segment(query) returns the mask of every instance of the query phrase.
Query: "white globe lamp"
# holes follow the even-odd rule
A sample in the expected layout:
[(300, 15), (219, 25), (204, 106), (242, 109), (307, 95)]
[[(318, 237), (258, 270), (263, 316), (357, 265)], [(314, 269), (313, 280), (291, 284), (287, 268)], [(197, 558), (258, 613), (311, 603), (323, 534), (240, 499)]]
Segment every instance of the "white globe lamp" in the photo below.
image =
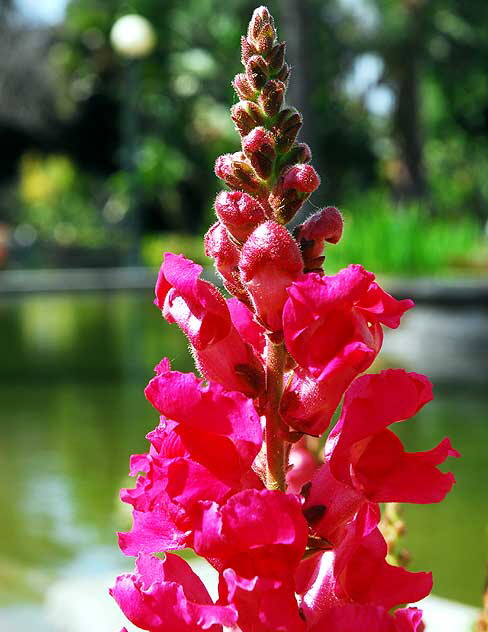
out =
[(137, 59), (142, 58), (150, 54), (156, 45), (156, 35), (154, 29), (149, 21), (142, 16), (135, 14), (129, 14), (118, 18), (111, 29), (110, 38), (111, 42), (114, 48), (120, 55), (129, 59)]

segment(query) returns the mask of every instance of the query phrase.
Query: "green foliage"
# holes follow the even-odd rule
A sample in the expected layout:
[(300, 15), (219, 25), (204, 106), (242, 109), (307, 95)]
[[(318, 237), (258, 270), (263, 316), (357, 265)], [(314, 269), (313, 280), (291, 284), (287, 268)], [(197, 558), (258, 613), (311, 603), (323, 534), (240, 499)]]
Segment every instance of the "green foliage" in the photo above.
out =
[(432, 218), (428, 210), (419, 203), (414, 203), (393, 205), (387, 193), (380, 191), (374, 191), (353, 198), (344, 206), (345, 226), (343, 239), (335, 246), (328, 246), (326, 253), (326, 268), (328, 273), (332, 273), (351, 263), (358, 263), (378, 273), (403, 276), (426, 275), (437, 273), (447, 274), (455, 272), (456, 266), (468, 265), (469, 259), (474, 256), (481, 243), (481, 232), (477, 221), (468, 216), (457, 216)]
[(146, 236), (143, 240), (142, 245), (142, 257), (144, 264), (153, 267), (160, 267), (164, 252), (170, 252), (183, 255), (202, 265), (210, 265), (210, 260), (205, 256), (202, 237), (187, 234), (170, 232), (157, 235)]
[[(46, 156), (30, 153), (24, 155), (21, 161), (18, 194), (19, 211), (16, 218), (18, 223), (29, 226), (38, 239), (64, 247), (68, 246), (99, 247), (106, 244), (110, 238), (100, 207), (100, 185), (81, 173), (67, 156), (52, 154)], [(112, 232), (110, 239), (114, 237)]]

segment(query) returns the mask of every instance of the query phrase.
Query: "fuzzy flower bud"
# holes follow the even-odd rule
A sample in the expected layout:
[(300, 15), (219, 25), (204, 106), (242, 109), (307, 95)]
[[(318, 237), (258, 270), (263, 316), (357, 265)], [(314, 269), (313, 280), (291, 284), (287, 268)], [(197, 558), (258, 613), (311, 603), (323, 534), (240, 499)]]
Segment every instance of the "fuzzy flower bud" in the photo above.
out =
[(295, 165), (287, 170), (284, 175), (283, 182), (283, 189), (286, 190), (293, 189), (305, 193), (311, 193), (317, 189), (320, 184), (320, 178), (314, 168), (310, 165)]
[(247, 77), (245, 73), (238, 73), (235, 77), (232, 83), (234, 89), (240, 99), (247, 100), (252, 100), (256, 98), (257, 94), (256, 89), (252, 86)]
[(249, 43), (255, 47), (258, 52), (263, 53), (267, 53), (272, 49), (275, 39), (274, 21), (267, 8), (262, 6), (254, 10), (248, 29), (247, 38)]
[(264, 184), (257, 176), (252, 167), (246, 160), (245, 155), (241, 152), (237, 152), (233, 154), (226, 154), (218, 157), (215, 164), (215, 174), (220, 178), (231, 188), (240, 190), (244, 190), (252, 194), (263, 195), (265, 191)]
[(280, 165), (283, 167), (293, 165), (300, 163), (306, 163), (310, 162), (312, 158), (312, 154), (309, 146), (305, 143), (296, 143), (290, 150), (280, 161)]
[(271, 73), (279, 73), (284, 65), (286, 46), (285, 42), (282, 42), (275, 45), (271, 51), (270, 55), (267, 59), (268, 66)]
[(264, 120), (263, 112), (259, 106), (251, 101), (241, 101), (231, 107), (231, 117), (238, 131), (242, 137), (246, 135), (255, 127), (263, 124)]
[(224, 225), (219, 222), (217, 222), (210, 227), (204, 238), (205, 254), (215, 260), (215, 265), (217, 270), (224, 280), (224, 285), (231, 294), (241, 297), (246, 297), (247, 293), (240, 280), (238, 266), (240, 253), (238, 248), (231, 240)]
[(268, 116), (273, 117), (279, 112), (283, 104), (286, 88), (285, 84), (283, 82), (276, 80), (268, 80), (265, 84), (258, 98), (259, 103)]
[(246, 65), (246, 75), (249, 82), (256, 90), (262, 89), (268, 79), (268, 69), (265, 60), (259, 55), (255, 55), (250, 57)]
[(302, 124), (302, 117), (296, 109), (292, 108), (286, 108), (279, 113), (278, 118), (272, 129), (274, 134), (278, 151), (285, 153), (290, 150), (295, 141)]
[(303, 261), (295, 241), (291, 236), (287, 229), (273, 221), (267, 221), (254, 230), (244, 245), (241, 254), (240, 262), (241, 278), (249, 292), (257, 315), (262, 323), (272, 332), (282, 331), (282, 310), (287, 297), (286, 288), (301, 274), (303, 267)]
[(231, 191), (233, 192), (222, 191), (217, 196), (215, 203), (216, 214), (232, 236), (239, 242), (244, 242), (255, 228), (266, 219), (263, 207), (252, 197), (246, 193), (239, 191)]
[(252, 45), (246, 38), (247, 37), (241, 36), (241, 60), (244, 67), (251, 56), (257, 54), (257, 51)]
[(275, 218), (281, 223), (286, 223), (292, 219), (303, 203), (309, 196), (320, 184), (320, 179), (314, 168), (310, 165), (300, 164), (288, 168), (284, 171), (273, 189), (269, 198), (269, 203), (275, 211)]
[(257, 127), (243, 138), (242, 145), (244, 152), (254, 168), (256, 172), (261, 178), (266, 179), (270, 176), (273, 169), (275, 157), (274, 140), (272, 134), (263, 127)]
[(326, 207), (309, 217), (306, 222), (295, 229), (294, 234), (296, 238), (303, 256), (305, 266), (304, 271), (308, 272), (312, 271), (322, 273), (322, 266), (324, 259), (322, 255), (325, 242), (336, 244), (340, 240), (343, 230), (343, 219), (341, 213), (334, 207)]

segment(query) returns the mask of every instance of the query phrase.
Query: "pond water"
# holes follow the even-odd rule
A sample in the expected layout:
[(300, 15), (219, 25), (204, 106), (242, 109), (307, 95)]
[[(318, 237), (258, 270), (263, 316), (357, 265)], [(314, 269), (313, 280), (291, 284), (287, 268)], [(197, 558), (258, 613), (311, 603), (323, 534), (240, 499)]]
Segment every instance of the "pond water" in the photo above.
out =
[[(191, 370), (192, 366), (184, 338), (177, 329), (166, 324), (151, 303), (150, 292), (123, 292), (110, 294), (50, 295), (3, 299), (0, 305), (0, 332), (2, 355), (0, 366), (1, 431), (0, 457), (2, 465), (0, 497), (4, 515), (0, 523), (0, 607), (29, 607), (43, 602), (48, 587), (62, 579), (115, 574), (133, 564), (118, 552), (114, 531), (129, 528), (130, 516), (118, 499), (118, 488), (131, 483), (127, 476), (129, 454), (147, 450), (144, 435), (156, 425), (158, 416), (144, 398), (143, 389), (152, 372), (152, 367), (165, 355), (171, 359), (174, 369)], [(478, 606), (486, 571), (488, 543), (487, 467), (488, 433), (486, 380), (476, 359), (477, 381), (460, 374), (441, 373), (435, 399), (416, 418), (397, 429), (410, 450), (427, 450), (448, 434), (463, 457), (448, 464), (459, 481), (446, 501), (438, 505), (404, 508), (408, 527), (406, 544), (413, 558), (411, 569), (433, 569), (436, 594)], [(440, 346), (434, 335), (422, 338), (419, 367), (411, 353), (417, 333), (413, 316), (408, 325), (409, 337), (392, 345), (387, 340), (382, 365), (401, 366), (418, 371), (429, 370), (429, 344)], [(418, 308), (420, 326), (426, 312)]]

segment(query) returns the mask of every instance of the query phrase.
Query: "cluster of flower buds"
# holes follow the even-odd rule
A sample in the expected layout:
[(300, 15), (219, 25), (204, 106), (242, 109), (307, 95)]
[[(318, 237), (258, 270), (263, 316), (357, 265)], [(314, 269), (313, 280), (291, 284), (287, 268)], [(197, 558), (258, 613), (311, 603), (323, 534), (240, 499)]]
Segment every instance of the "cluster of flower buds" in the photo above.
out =
[[(453, 486), (454, 476), (437, 468), (450, 456), (458, 456), (447, 438), (429, 451), (409, 453), (389, 426), (412, 418), (433, 396), (427, 377), (398, 369), (363, 375), (381, 350), (384, 327), (397, 328), (404, 313), (414, 305), (410, 300), (397, 300), (378, 286), (372, 273), (355, 264), (329, 277), (323, 270), (325, 243), (338, 244), (344, 224), (338, 209), (329, 206), (312, 215), (291, 234), (286, 225), (319, 184), (308, 146), (295, 142), (302, 117), (283, 103), (289, 70), (268, 9), (255, 10), (241, 49), (245, 72), (236, 76), (233, 84), (241, 101), (232, 108), (232, 117), (242, 138), (242, 152), (219, 157), (214, 170), (230, 189), (219, 193), (214, 204), (218, 220), (205, 236), (205, 246), (231, 296), (225, 299), (217, 287), (201, 279), (202, 267), (180, 255), (166, 253), (157, 281), (155, 303), (169, 323), (176, 323), (186, 335), (202, 378), (173, 370), (164, 358), (145, 391), (148, 399), (160, 415), (160, 424), (148, 435), (149, 453), (132, 456), (130, 473), (137, 478), (135, 488), (123, 490), (122, 499), (133, 507), (133, 529), (118, 536), (123, 553), (137, 556), (136, 571), (119, 576), (110, 592), (129, 619), (138, 627), (151, 632), (175, 631), (292, 632), (423, 632), (422, 613), (416, 608), (397, 608), (427, 596), (433, 583), (429, 572), (412, 573), (388, 562), (388, 543), (380, 530), (380, 503), (428, 503), (441, 501)], [(218, 598), (215, 602), (186, 561), (171, 552), (190, 547), (219, 573)], [(342, 409), (321, 450), (311, 448), (326, 431), (342, 399)]]

